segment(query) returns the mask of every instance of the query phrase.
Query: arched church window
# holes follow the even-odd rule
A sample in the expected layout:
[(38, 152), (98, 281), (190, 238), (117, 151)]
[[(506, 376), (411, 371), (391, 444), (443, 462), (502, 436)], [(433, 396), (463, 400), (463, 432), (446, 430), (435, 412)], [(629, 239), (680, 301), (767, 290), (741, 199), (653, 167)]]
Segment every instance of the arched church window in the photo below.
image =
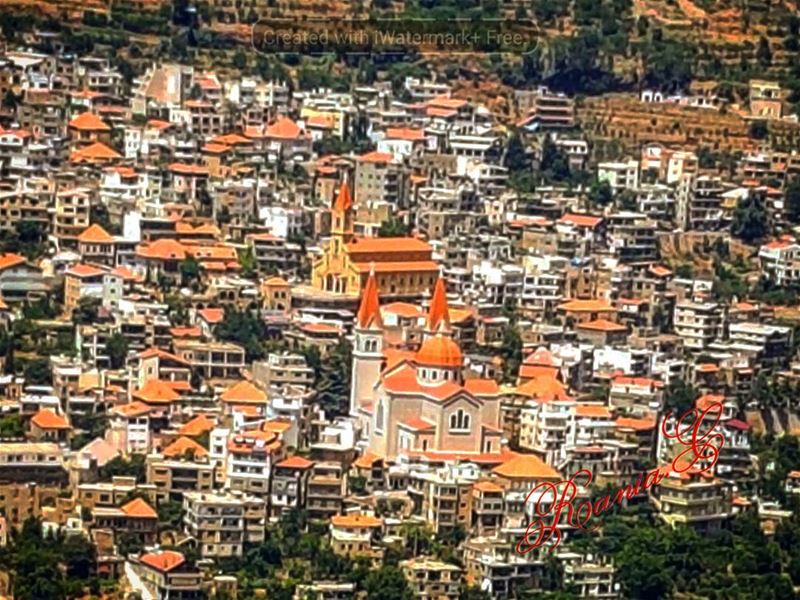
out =
[(470, 430), (471, 416), (462, 409), (459, 409), (450, 415), (449, 420), (450, 430), (455, 431), (465, 431)]

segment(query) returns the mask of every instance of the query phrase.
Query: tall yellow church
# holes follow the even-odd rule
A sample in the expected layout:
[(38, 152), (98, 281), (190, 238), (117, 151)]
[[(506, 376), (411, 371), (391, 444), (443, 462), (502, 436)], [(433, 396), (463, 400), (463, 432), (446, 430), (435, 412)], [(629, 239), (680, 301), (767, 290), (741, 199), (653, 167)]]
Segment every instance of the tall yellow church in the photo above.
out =
[(313, 265), (312, 286), (318, 290), (333, 294), (361, 296), (366, 285), (371, 269), (375, 274), (376, 280), (385, 297), (410, 297), (419, 296), (433, 287), (439, 272), (439, 266), (432, 259), (433, 248), (424, 241), (411, 237), (371, 238), (356, 237), (353, 232), (354, 208), (349, 185), (345, 181), (341, 186), (332, 205), (331, 238), (323, 254)]

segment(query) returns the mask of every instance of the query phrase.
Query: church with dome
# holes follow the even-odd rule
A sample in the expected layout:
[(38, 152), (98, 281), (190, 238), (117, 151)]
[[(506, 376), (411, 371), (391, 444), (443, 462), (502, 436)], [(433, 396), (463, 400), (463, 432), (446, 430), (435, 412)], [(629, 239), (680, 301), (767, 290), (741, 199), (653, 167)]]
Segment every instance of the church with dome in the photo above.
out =
[(422, 341), (417, 350), (392, 347), (382, 319), (377, 280), (373, 271), (367, 280), (356, 320), (350, 410), (352, 416), (357, 419), (364, 439), (368, 440), (368, 451), (390, 462), (402, 455), (410, 457), (477, 459), (503, 452), (500, 403), (501, 395), (497, 382), (490, 379), (464, 379), (464, 357), (452, 334), (444, 280), (440, 277), (436, 282), (425, 322)]

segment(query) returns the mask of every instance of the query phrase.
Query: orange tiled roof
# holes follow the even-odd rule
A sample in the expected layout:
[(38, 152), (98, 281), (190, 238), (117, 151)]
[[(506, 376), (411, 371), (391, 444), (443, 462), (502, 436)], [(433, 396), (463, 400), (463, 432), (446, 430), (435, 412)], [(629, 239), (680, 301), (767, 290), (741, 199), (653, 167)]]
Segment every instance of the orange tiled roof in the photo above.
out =
[(267, 127), (266, 132), (267, 137), (285, 140), (291, 140), (300, 138), (303, 133), (301, 128), (291, 119), (284, 117), (280, 117), (273, 123)]
[(594, 331), (612, 332), (627, 331), (627, 327), (618, 323), (605, 319), (598, 319), (593, 321), (578, 324), (576, 328)]
[(604, 218), (590, 215), (569, 213), (561, 217), (558, 222), (575, 225), (580, 227), (595, 228), (603, 221)]
[(200, 165), (188, 164), (175, 162), (170, 164), (168, 168), (171, 172), (186, 175), (208, 175), (209, 171), (207, 167)]
[(69, 430), (71, 427), (64, 417), (56, 414), (52, 411), (48, 409), (41, 409), (32, 417), (31, 422), (41, 429), (48, 429)]
[(226, 146), (247, 145), (252, 144), (252, 140), (248, 139), (248, 138), (235, 133), (228, 133), (230, 134), (218, 135), (212, 139), (212, 143), (226, 145)]
[(136, 254), (142, 257), (161, 260), (183, 260), (187, 257), (186, 248), (181, 243), (171, 239), (163, 238), (146, 244), (139, 245), (136, 250)]
[(594, 418), (605, 418), (610, 419), (611, 415), (607, 407), (595, 404), (577, 404), (575, 407), (575, 415), (579, 417)]
[(473, 489), (481, 492), (490, 493), (500, 493), (504, 491), (504, 488), (500, 486), (493, 482), (483, 480), (485, 481), (478, 481), (473, 485)]
[(654, 429), (656, 424), (654, 419), (623, 417), (618, 417), (615, 422), (616, 427), (622, 429), (633, 429), (639, 431), (644, 431)]
[(275, 466), (280, 468), (301, 469), (307, 469), (313, 466), (315, 463), (300, 456), (294, 455), (276, 464)]
[(460, 393), (464, 390), (461, 386), (451, 381), (443, 381), (437, 385), (429, 385), (421, 386), (417, 378), (416, 372), (413, 368), (407, 365), (397, 366), (396, 371), (384, 375), (382, 381), (383, 387), (388, 391), (398, 393), (416, 393), (441, 402), (445, 401)]
[(78, 236), (78, 241), (86, 243), (109, 244), (114, 243), (114, 238), (101, 226), (95, 223), (91, 225)]
[(168, 382), (157, 379), (149, 379), (142, 388), (133, 392), (132, 396), (148, 404), (159, 404), (170, 403), (180, 399), (181, 397)]
[(335, 515), (331, 517), (331, 523), (334, 527), (357, 528), (375, 528), (380, 527), (383, 523), (382, 519), (367, 515), (355, 515), (350, 514), (346, 515)]
[(700, 396), (696, 401), (697, 408), (701, 410), (706, 410), (710, 406), (717, 403), (724, 404), (725, 400), (724, 395), (706, 394)]
[(599, 299), (582, 300), (578, 299), (574, 299), (566, 302), (559, 305), (557, 309), (569, 312), (615, 312), (615, 309), (608, 301)]
[(220, 395), (220, 399), (224, 402), (238, 404), (263, 404), (267, 402), (267, 394), (252, 383), (248, 381), (240, 381), (226, 390)]
[(672, 271), (665, 267), (657, 265), (649, 266), (649, 271), (654, 275), (658, 277), (667, 277), (671, 275)]
[(173, 337), (178, 338), (197, 338), (202, 336), (202, 332), (200, 328), (196, 326), (186, 326), (184, 327), (176, 327), (170, 328), (169, 332)]
[(224, 309), (218, 308), (205, 308), (196, 312), (202, 319), (211, 324), (215, 324), (220, 322), (224, 319), (225, 313)]
[(272, 286), (285, 286), (289, 285), (287, 280), (279, 276), (274, 276), (267, 279), (263, 282), (263, 285)]
[(412, 416), (399, 423), (400, 425), (416, 431), (426, 431), (433, 430), (436, 425), (418, 416)]
[(318, 115), (313, 115), (304, 120), (309, 127), (317, 127), (327, 129), (333, 129), (335, 126), (335, 120), (333, 116), (325, 114)]
[(430, 106), (426, 108), (426, 115), (432, 117), (436, 117), (449, 118), (454, 116), (458, 113), (455, 109), (442, 108), (434, 106)]
[(106, 145), (100, 142), (95, 142), (87, 147), (77, 150), (70, 155), (70, 162), (85, 162), (108, 161), (123, 158), (120, 154)]
[(660, 388), (664, 386), (662, 381), (650, 378), (625, 376), (624, 374), (617, 374), (612, 378), (612, 382), (622, 385), (632, 385), (648, 387), (653, 387)]
[(133, 402), (113, 408), (113, 412), (125, 417), (137, 417), (149, 413), (151, 409), (150, 406), (140, 401), (133, 401)]
[(510, 479), (539, 479), (558, 480), (561, 478), (558, 472), (536, 456), (531, 454), (520, 454), (496, 467), (491, 471), (495, 474)]
[(103, 269), (90, 265), (79, 263), (68, 268), (64, 274), (80, 278), (100, 276), (106, 272)]
[(140, 562), (150, 567), (162, 572), (168, 572), (173, 570), (186, 562), (184, 556), (178, 552), (167, 550), (161, 550), (161, 551), (145, 554), (140, 557)]
[(427, 106), (432, 107), (451, 109), (457, 109), (469, 104), (466, 100), (444, 96), (437, 96), (425, 102)]
[(181, 426), (178, 432), (181, 436), (196, 437), (202, 435), (211, 430), (215, 427), (215, 423), (207, 416), (203, 414), (200, 414)]
[(569, 400), (569, 396), (564, 385), (555, 378), (551, 376), (536, 377), (518, 387), (516, 392), (521, 395), (530, 397), (540, 402), (549, 402), (555, 400)]
[(201, 445), (189, 437), (181, 436), (174, 441), (163, 450), (163, 455), (168, 458), (182, 457), (188, 453), (196, 457), (202, 457), (208, 454), (207, 450)]
[(276, 418), (264, 422), (261, 426), (261, 430), (273, 433), (280, 434), (284, 433), (292, 428), (292, 422), (284, 418)]
[(129, 518), (154, 519), (158, 519), (158, 513), (143, 499), (137, 497), (122, 506), (121, 509)]
[(125, 281), (140, 281), (143, 279), (142, 276), (128, 268), (129, 267), (120, 266), (112, 269), (111, 273), (112, 273), (120, 277)]
[(409, 350), (401, 350), (389, 347), (383, 350), (383, 354), (385, 361), (385, 371), (388, 372), (392, 371), (396, 366), (405, 361), (412, 361), (415, 353)]
[[(425, 241), (409, 237), (389, 237), (385, 238), (359, 237), (346, 244), (346, 250), (353, 258), (353, 260), (358, 261), (358, 257), (353, 256), (358, 254), (413, 253), (432, 252), (432, 247)], [(366, 258), (359, 260), (364, 261)]]
[(476, 396), (490, 396), (497, 395), (500, 391), (498, 383), (493, 379), (467, 379), (464, 383), (464, 387), (471, 393)]
[(95, 131), (110, 131), (111, 128), (101, 119), (96, 115), (90, 112), (84, 112), (72, 119), (69, 123), (69, 127), (80, 130)]
[(552, 352), (544, 346), (540, 347), (524, 359), (523, 363), (527, 365), (532, 365), (553, 367), (557, 367)]
[(393, 139), (409, 141), (421, 141), (425, 139), (425, 133), (423, 129), (407, 128), (387, 128), (386, 133), (386, 139)]
[(203, 145), (201, 149), (204, 152), (215, 154), (221, 154), (230, 151), (230, 147), (226, 145), (222, 144), (212, 143), (208, 143)]
[(184, 365), (189, 366), (190, 362), (179, 356), (156, 347), (151, 347), (139, 353), (137, 357), (141, 359), (145, 359), (155, 357), (162, 359), (179, 363)]
[(146, 124), (146, 128), (156, 129), (163, 130), (167, 129), (173, 126), (173, 123), (161, 120), (155, 119), (149, 119)]
[(371, 469), (376, 462), (382, 460), (380, 456), (369, 451), (365, 451), (353, 464), (358, 468), (363, 469)]
[(393, 161), (394, 157), (392, 154), (383, 152), (374, 151), (363, 154), (357, 157), (357, 160), (361, 162), (372, 163), (388, 163)]
[(403, 318), (417, 318), (423, 315), (423, 311), (417, 305), (404, 302), (394, 302), (381, 306), (381, 310), (384, 314), (388, 313), (395, 314)]

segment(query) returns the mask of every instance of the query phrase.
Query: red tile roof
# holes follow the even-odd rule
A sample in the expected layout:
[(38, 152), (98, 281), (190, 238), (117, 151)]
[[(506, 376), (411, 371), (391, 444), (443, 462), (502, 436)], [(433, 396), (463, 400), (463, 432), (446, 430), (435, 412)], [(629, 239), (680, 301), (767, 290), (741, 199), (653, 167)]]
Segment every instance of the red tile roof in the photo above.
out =
[(71, 427), (64, 417), (56, 414), (52, 411), (48, 409), (41, 409), (32, 417), (31, 422), (41, 429), (69, 430)]
[(69, 123), (69, 127), (81, 130), (92, 131), (110, 131), (111, 128), (101, 119), (95, 114), (89, 112), (85, 112), (72, 119)]
[(167, 572), (171, 571), (185, 563), (185, 558), (181, 553), (168, 550), (161, 550), (161, 551), (145, 554), (140, 557), (140, 562), (150, 567), (162, 572)]

